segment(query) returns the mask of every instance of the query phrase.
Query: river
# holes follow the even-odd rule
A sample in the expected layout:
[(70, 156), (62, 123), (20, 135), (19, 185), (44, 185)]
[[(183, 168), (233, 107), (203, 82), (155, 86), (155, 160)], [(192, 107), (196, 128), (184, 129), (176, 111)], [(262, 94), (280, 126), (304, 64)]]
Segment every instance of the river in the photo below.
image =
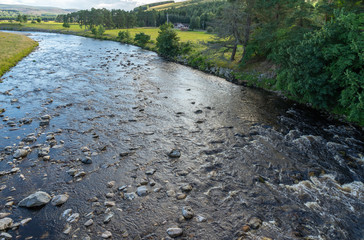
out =
[[(33, 218), (29, 223), (7, 230), (16, 239), (101, 239), (102, 234), (109, 230), (113, 239), (168, 239), (167, 228), (182, 228), (182, 239), (364, 239), (364, 129), (332, 120), (319, 112), (283, 99), (266, 91), (235, 85), (217, 77), (174, 63), (163, 60), (154, 53), (129, 45), (74, 36), (49, 33), (29, 32), (28, 36), (39, 42), (39, 47), (2, 77), (0, 88), (0, 107), (6, 110), (0, 117), (0, 212), (9, 214), (16, 224), (25, 218)], [(37, 191), (44, 191), (51, 195), (68, 194), (69, 200), (59, 207), (49, 203), (40, 208), (32, 209), (17, 207), (19, 201)], [(74, 223), (62, 215), (67, 208), (80, 215)], [(182, 217), (182, 207), (192, 207), (193, 217)], [(27, 150), (27, 156), (14, 158), (17, 149)], [(173, 149), (182, 156), (174, 158), (168, 155)], [(83, 226), (90, 219), (94, 220), (91, 226)]]

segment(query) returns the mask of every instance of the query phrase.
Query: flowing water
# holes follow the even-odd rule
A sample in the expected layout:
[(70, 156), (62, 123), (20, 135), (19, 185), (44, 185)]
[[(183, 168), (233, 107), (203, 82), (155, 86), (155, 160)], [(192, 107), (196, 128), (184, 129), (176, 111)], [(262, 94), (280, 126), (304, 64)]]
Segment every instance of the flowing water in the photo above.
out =
[[(162, 59), (154, 53), (129, 45), (74, 36), (46, 33), (28, 33), (30, 37), (39, 42), (39, 47), (4, 76), (0, 85), (0, 107), (6, 110), (0, 117), (0, 212), (8, 212), (15, 223), (27, 218), (33, 218), (29, 223), (7, 230), (16, 239), (101, 239), (101, 234), (108, 230), (114, 239), (169, 239), (166, 230), (171, 227), (180, 227), (183, 231), (181, 239), (364, 239), (364, 144), (363, 129), (333, 121), (319, 113), (285, 100), (265, 91), (238, 86), (216, 77)], [(54, 195), (67, 193), (70, 199), (58, 208), (49, 203), (42, 208), (30, 209), (18, 207), (19, 201), (38, 190)], [(61, 215), (67, 208), (80, 215), (79, 220), (71, 223)], [(192, 219), (183, 218), (181, 209), (189, 205), (195, 213)], [(14, 159), (16, 150), (25, 148), (28, 153), (26, 157)], [(178, 158), (168, 157), (172, 149), (178, 149), (182, 155)], [(140, 197), (136, 192), (142, 184), (149, 191)], [(104, 201), (114, 201), (116, 206), (106, 207)], [(87, 228), (84, 223), (91, 218), (95, 222)], [(111, 221), (104, 223), (105, 216), (112, 215)], [(88, 157), (92, 164), (82, 163)], [(49, 153), (41, 154), (49, 146)], [(44, 115), (51, 116), (49, 122)]]

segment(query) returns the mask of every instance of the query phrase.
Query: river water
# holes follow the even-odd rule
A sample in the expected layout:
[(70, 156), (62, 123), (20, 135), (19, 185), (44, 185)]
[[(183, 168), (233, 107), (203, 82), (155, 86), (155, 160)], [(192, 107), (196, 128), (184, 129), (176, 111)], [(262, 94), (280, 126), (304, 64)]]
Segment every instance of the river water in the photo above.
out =
[[(0, 108), (7, 110), (0, 116), (0, 212), (8, 212), (15, 223), (27, 218), (32, 218), (31, 222), (8, 231), (15, 239), (101, 239), (102, 232), (111, 231), (113, 239), (169, 239), (166, 229), (179, 226), (183, 231), (181, 239), (364, 239), (364, 137), (362, 129), (328, 119), (320, 113), (285, 100), (265, 91), (234, 85), (224, 80), (160, 58), (154, 53), (132, 46), (109, 41), (102, 41), (70, 35), (32, 32), (28, 36), (39, 42), (39, 47), (2, 77), (0, 88)], [(68, 194), (69, 200), (58, 208), (49, 203), (42, 208), (32, 209), (17, 207), (18, 201), (39, 190), (51, 195)], [(68, 209), (80, 214), (79, 220), (69, 223), (61, 214)], [(181, 208), (185, 206), (191, 207), (195, 213), (192, 219), (183, 218)], [(14, 159), (15, 150), (26, 148), (29, 153), (26, 157)], [(182, 155), (178, 158), (168, 157), (172, 149), (178, 149)], [(146, 186), (147, 195), (139, 196), (136, 192), (139, 186)], [(48, 147), (50, 151), (44, 158), (38, 153)], [(89, 227), (83, 225), (90, 218), (95, 222)], [(41, 117), (45, 115), (50, 115), (49, 125)], [(105, 201), (113, 201), (115, 206), (105, 206)], [(114, 215), (108, 223), (103, 222), (108, 215)], [(89, 157), (91, 164), (81, 162)]]

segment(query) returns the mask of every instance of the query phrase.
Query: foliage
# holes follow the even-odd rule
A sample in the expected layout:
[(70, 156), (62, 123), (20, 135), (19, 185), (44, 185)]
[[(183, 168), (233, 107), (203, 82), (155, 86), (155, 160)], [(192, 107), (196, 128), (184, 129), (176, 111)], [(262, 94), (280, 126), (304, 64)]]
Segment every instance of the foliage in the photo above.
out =
[(206, 28), (206, 32), (209, 33), (213, 33), (214, 31), (213, 27), (210, 26)]
[(68, 22), (64, 22), (62, 26), (65, 28), (70, 28), (70, 24)]
[(144, 33), (141, 32), (141, 33), (136, 34), (134, 40), (139, 46), (145, 46), (150, 40), (151, 39), (150, 35), (148, 35)]
[(119, 31), (118, 33), (117, 40), (121, 42), (126, 42), (126, 43), (130, 42), (131, 38), (129, 31)]
[(342, 13), (333, 20), (325, 24), (321, 29), (305, 35), (304, 40), (300, 41), (296, 44), (280, 51), (282, 55), (278, 62), (282, 65), (278, 75), (277, 80), (278, 87), (287, 91), (297, 98), (310, 103), (316, 107), (331, 110), (344, 110), (351, 121), (364, 122), (364, 55), (363, 51), (364, 47), (364, 34), (363, 29), (364, 19), (363, 14), (344, 14)]
[(173, 28), (173, 24), (165, 24), (161, 26), (160, 25), (160, 29), (159, 34), (157, 38), (157, 44), (158, 51), (162, 56), (169, 57), (174, 57), (178, 55), (179, 51), (179, 38), (176, 32)]

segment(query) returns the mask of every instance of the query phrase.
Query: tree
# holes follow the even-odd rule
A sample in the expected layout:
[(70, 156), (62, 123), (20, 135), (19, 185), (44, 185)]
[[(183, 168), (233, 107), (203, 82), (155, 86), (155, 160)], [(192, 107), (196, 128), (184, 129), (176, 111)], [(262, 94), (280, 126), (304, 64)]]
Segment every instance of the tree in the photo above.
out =
[(27, 15), (23, 15), (22, 17), (22, 21), (25, 23), (27, 23), (28, 19), (28, 16)]
[(193, 16), (191, 19), (189, 28), (192, 29), (200, 29), (200, 17), (198, 16)]
[(351, 13), (347, 14), (340, 13), (336, 15), (332, 21), (328, 22), (320, 29), (311, 33), (306, 35), (304, 39), (296, 44), (285, 49), (287, 56), (281, 59), (278, 63), (282, 66), (277, 77), (277, 86), (287, 91), (297, 98), (310, 103), (316, 107), (331, 110), (343, 109), (350, 120), (364, 123), (364, 56), (363, 52), (364, 46), (364, 33), (360, 30), (364, 23), (364, 19), (358, 14)]
[(179, 37), (177, 36), (177, 32), (173, 29), (173, 25), (171, 24), (165, 24), (160, 26), (160, 29), (159, 34), (157, 38), (157, 41), (156, 46), (157, 44), (158, 51), (162, 56), (167, 57), (174, 57), (178, 55), (179, 51)]
[(149, 36), (151, 35), (147, 35), (144, 33), (139, 33), (135, 35), (134, 41), (139, 45), (143, 47), (149, 42), (151, 37)]
[(68, 22), (64, 22), (62, 26), (66, 28), (70, 28), (70, 24)]
[(129, 31), (119, 31), (118, 34), (117, 40), (121, 42), (124, 42), (129, 43), (131, 39), (131, 37)]
[(40, 22), (42, 21), (40, 17), (39, 17), (36, 19), (38, 23), (42, 23)]

